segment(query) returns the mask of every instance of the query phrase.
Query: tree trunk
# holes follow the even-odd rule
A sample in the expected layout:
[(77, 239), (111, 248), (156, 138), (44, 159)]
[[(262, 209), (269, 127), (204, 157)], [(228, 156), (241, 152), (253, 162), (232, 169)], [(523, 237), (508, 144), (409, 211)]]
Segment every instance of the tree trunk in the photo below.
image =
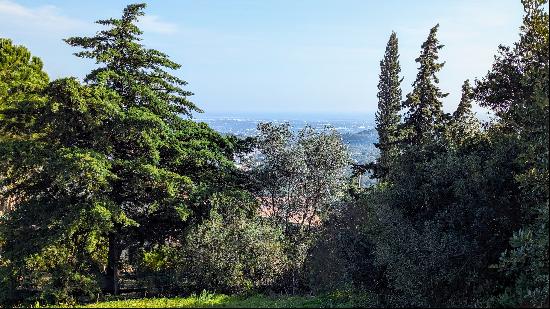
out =
[(108, 237), (109, 244), (108, 249), (108, 260), (106, 273), (105, 284), (105, 292), (109, 293), (113, 295), (118, 295), (119, 291), (119, 266), (121, 253), (119, 240), (118, 233), (114, 232), (111, 232)]

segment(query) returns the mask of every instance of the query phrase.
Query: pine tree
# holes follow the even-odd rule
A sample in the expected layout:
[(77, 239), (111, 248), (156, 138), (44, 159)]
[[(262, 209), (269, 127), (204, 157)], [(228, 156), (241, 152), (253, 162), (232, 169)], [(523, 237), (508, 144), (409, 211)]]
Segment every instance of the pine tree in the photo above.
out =
[(462, 86), (462, 93), (461, 100), (456, 110), (453, 114), (453, 119), (458, 120), (468, 118), (472, 113), (471, 109), (472, 107), (473, 91), (471, 86), (469, 80), (465, 80)]
[[(19, 126), (18, 134), (24, 133), (24, 123), (31, 123), (33, 119), (22, 119), (17, 115), (11, 113), (15, 107), (21, 104), (44, 100), (43, 91), (47, 87), (49, 79), (48, 76), (43, 70), (43, 62), (37, 57), (31, 56), (31, 54), (25, 47), (21, 46), (13, 45), (12, 41), (8, 39), (0, 38), (0, 120), (3, 120), (3, 126)], [(7, 133), (0, 126), (0, 141), (2, 138), (2, 133)]]
[[(0, 218), (0, 250), (9, 263), (0, 263), (0, 300), (22, 294), (16, 289), (40, 290), (44, 299), (66, 302), (75, 295), (87, 295), (103, 291), (118, 294), (123, 251), (135, 260), (145, 251), (184, 234), (190, 226), (208, 213), (211, 195), (231, 189), (234, 172), (233, 155), (234, 143), (207, 126), (181, 117), (200, 110), (186, 98), (193, 93), (180, 88), (187, 83), (167, 72), (180, 67), (161, 52), (145, 48), (139, 43), (141, 31), (136, 26), (137, 19), (143, 15), (144, 3), (126, 7), (122, 18), (98, 21), (109, 28), (92, 37), (66, 39), (69, 44), (84, 48), (77, 56), (95, 59), (100, 66), (88, 75), (85, 84), (69, 78), (54, 81), (46, 88), (46, 100), (15, 105), (12, 113), (21, 119), (34, 118), (32, 122), (25, 123), (30, 131), (28, 139), (0, 142), (0, 157), (10, 162), (11, 170), (0, 169), (0, 180), (5, 176), (8, 183), (16, 183), (9, 191), (22, 197), (7, 218)], [(8, 135), (17, 133), (17, 127), (6, 125), (0, 116), (0, 133)]]
[(378, 110), (375, 118), (377, 126), (376, 127), (378, 134), (378, 142), (375, 146), (380, 150), (380, 154), (375, 171), (375, 177), (383, 179), (391, 167), (391, 163), (397, 153), (397, 143), (399, 139), (399, 132), (398, 127), (401, 119), (399, 114), (401, 107), (402, 92), (400, 86), (402, 79), (398, 78), (401, 70), (399, 62), (398, 45), (398, 40), (395, 32), (392, 32), (386, 47), (384, 58), (380, 63), (380, 71), (378, 89)]
[(100, 84), (116, 91), (125, 100), (126, 108), (135, 107), (145, 108), (167, 120), (171, 120), (179, 114), (191, 116), (192, 111), (202, 111), (186, 98), (194, 94), (180, 87), (187, 86), (187, 82), (169, 73), (166, 69), (174, 70), (179, 69), (180, 65), (170, 60), (166, 54), (153, 49), (147, 49), (139, 43), (142, 32), (135, 24), (144, 13), (145, 4), (132, 4), (125, 8), (121, 19), (98, 20), (97, 23), (110, 28), (99, 32), (93, 37), (72, 37), (65, 40), (69, 45), (82, 48), (85, 50), (74, 54), (79, 57), (95, 59), (97, 64), (104, 64), (87, 75), (85, 81), (92, 84)]
[[(26, 106), (43, 102), (45, 97), (43, 93), (48, 84), (49, 79), (47, 74), (43, 70), (43, 65), (41, 59), (32, 55), (25, 47), (14, 45), (10, 39), (0, 38), (0, 148), (4, 147), (12, 141), (18, 139), (23, 139), (28, 138), (27, 134), (29, 125), (36, 119), (35, 115), (28, 115), (24, 117), (16, 111), (18, 106), (26, 105)], [(13, 209), (15, 196), (7, 194), (9, 190), (20, 178), (24, 178), (24, 174), (8, 179), (4, 176), (12, 169), (10, 161), (8, 157), (1, 157), (0, 164), (0, 215)], [(14, 130), (9, 130), (9, 128), (17, 128)]]
[(412, 145), (422, 145), (439, 137), (444, 127), (444, 122), (447, 118), (442, 109), (442, 98), (446, 97), (448, 93), (442, 93), (438, 86), (439, 80), (436, 75), (443, 67), (445, 63), (438, 63), (438, 52), (445, 45), (440, 45), (436, 36), (439, 24), (432, 28), (426, 41), (422, 44), (420, 56), (415, 61), (420, 65), (416, 80), (412, 83), (413, 88), (412, 92), (408, 94), (406, 99), (403, 103), (403, 107), (408, 109), (405, 119), (404, 128), (406, 131), (406, 141)]
[[(181, 66), (172, 61), (162, 52), (152, 49), (147, 49), (139, 43), (142, 32), (136, 25), (146, 4), (133, 4), (126, 7), (120, 19), (101, 20), (96, 23), (109, 27), (93, 37), (73, 37), (65, 40), (70, 45), (83, 48), (76, 56), (95, 59), (101, 66), (88, 74), (85, 81), (92, 85), (99, 85), (115, 91), (121, 98), (121, 108), (126, 114), (124, 123), (116, 124), (113, 128), (118, 134), (110, 154), (115, 160), (114, 168), (117, 172), (117, 181), (113, 181), (113, 200), (124, 209), (124, 213), (139, 225), (141, 242), (151, 237), (163, 238), (163, 228), (148, 226), (160, 217), (169, 218), (174, 222), (185, 220), (194, 208), (204, 204), (203, 198), (206, 192), (196, 192), (198, 201), (193, 202), (195, 188), (203, 190), (224, 182), (220, 179), (204, 179), (219, 176), (217, 171), (233, 165), (226, 155), (232, 148), (228, 141), (206, 127), (183, 119), (181, 115), (192, 116), (192, 111), (201, 111), (186, 98), (193, 94), (181, 88), (187, 84), (184, 80), (170, 74), (167, 69), (177, 70)], [(124, 243), (124, 235), (129, 234), (133, 227), (115, 224), (115, 229), (109, 236), (109, 263), (107, 269), (107, 289), (116, 295), (118, 282), (117, 278), (119, 259)], [(201, 148), (202, 152), (193, 158), (194, 148)], [(195, 182), (206, 182), (198, 187)], [(155, 229), (155, 234), (147, 229)]]
[(465, 80), (462, 86), (462, 93), (461, 100), (450, 121), (446, 128), (450, 136), (451, 143), (458, 145), (462, 144), (467, 138), (472, 136), (479, 132), (480, 128), (480, 124), (472, 110), (472, 103), (474, 95), (473, 90), (470, 84), (469, 80)]

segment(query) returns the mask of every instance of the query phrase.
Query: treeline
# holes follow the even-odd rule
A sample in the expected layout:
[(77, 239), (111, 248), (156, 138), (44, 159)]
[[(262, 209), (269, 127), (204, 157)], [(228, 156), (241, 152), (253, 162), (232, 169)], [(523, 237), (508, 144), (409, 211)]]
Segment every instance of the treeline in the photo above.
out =
[[(519, 41), (511, 47), (501, 46), (491, 71), (473, 84), (465, 80), (461, 100), (454, 114), (444, 113), (441, 100), (447, 95), (439, 87), (437, 74), (445, 64), (439, 60), (438, 26), (432, 28), (417, 57), (418, 73), (411, 92), (402, 98), (397, 34), (392, 33), (380, 65), (377, 122), (379, 159), (367, 165), (354, 165), (356, 175), (369, 171), (377, 183), (361, 189), (347, 173), (350, 160), (339, 135), (331, 128), (320, 131), (307, 127), (295, 134), (288, 125), (259, 124), (257, 137), (244, 139), (219, 134), (204, 124), (188, 119), (201, 109), (189, 100), (193, 93), (184, 89), (186, 82), (170, 73), (180, 67), (164, 53), (140, 45), (141, 31), (136, 24), (146, 5), (127, 5), (121, 18), (97, 21), (106, 28), (92, 37), (75, 37), (64, 40), (70, 45), (81, 49), (74, 55), (94, 60), (98, 66), (82, 81), (70, 77), (50, 81), (39, 60), (24, 47), (15, 45), (8, 39), (0, 39), (0, 198), (5, 209), (0, 221), (0, 305), (7, 306), (41, 303), (68, 304), (92, 302), (110, 295), (179, 295), (199, 292), (317, 294), (341, 291), (358, 305), (372, 307), (425, 307), (548, 306), (548, 193), (549, 65), (547, 0), (523, 0), (525, 13)], [(495, 118), (486, 124), (477, 120), (471, 109), (474, 102), (493, 111)]]
[[(512, 47), (500, 46), (491, 71), (472, 86), (467, 79), (462, 86), (462, 97), (455, 112), (451, 114), (443, 113), (441, 99), (448, 95), (439, 88), (437, 74), (444, 64), (438, 60), (438, 52), (443, 46), (436, 38), (438, 26), (432, 28), (417, 59), (418, 71), (412, 90), (402, 102), (400, 87), (398, 43), (395, 33), (391, 35), (381, 67), (379, 90), (379, 110), (376, 117), (379, 140), (380, 157), (377, 163), (370, 166), (380, 181), (378, 185), (358, 194), (356, 207), (363, 213), (362, 222), (357, 222), (371, 251), (372, 268), (378, 274), (365, 285), (373, 287), (379, 303), (389, 306), (452, 307), (511, 306), (539, 307), (548, 305), (548, 139), (549, 119), (548, 100), (549, 94), (548, 13), (545, 1), (523, 1), (525, 13), (519, 41)], [(492, 122), (481, 124), (470, 110), (474, 101), (483, 107), (491, 109), (495, 116)]]

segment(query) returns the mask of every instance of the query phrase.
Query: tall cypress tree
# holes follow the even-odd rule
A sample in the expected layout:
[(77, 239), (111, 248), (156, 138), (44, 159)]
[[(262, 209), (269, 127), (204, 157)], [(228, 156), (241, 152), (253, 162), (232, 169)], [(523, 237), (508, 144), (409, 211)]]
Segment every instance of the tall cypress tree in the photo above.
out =
[(405, 119), (404, 125), (407, 135), (406, 141), (412, 145), (422, 145), (436, 138), (441, 134), (444, 127), (445, 115), (442, 109), (442, 98), (446, 97), (449, 93), (443, 93), (438, 86), (439, 80), (436, 75), (443, 67), (445, 63), (438, 63), (438, 52), (444, 45), (440, 45), (436, 36), (439, 24), (432, 28), (426, 41), (422, 44), (420, 56), (415, 61), (420, 65), (416, 80), (412, 83), (413, 88), (412, 92), (408, 94), (406, 99), (403, 104), (403, 107), (408, 109)]
[(384, 178), (391, 164), (397, 153), (397, 146), (396, 144), (399, 139), (399, 132), (398, 127), (401, 119), (399, 113), (401, 106), (402, 92), (400, 86), (402, 79), (398, 76), (401, 70), (399, 62), (398, 45), (398, 40), (395, 32), (392, 33), (387, 44), (383, 60), (380, 61), (380, 71), (378, 87), (378, 110), (375, 117), (377, 128), (379, 142), (375, 145), (380, 151), (380, 156), (378, 160), (374, 176), (378, 178)]

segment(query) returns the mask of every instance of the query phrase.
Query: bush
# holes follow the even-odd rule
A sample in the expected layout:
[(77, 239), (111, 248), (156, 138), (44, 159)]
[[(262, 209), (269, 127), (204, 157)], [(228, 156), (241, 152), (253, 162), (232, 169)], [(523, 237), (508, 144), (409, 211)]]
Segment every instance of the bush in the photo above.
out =
[[(15, 227), (26, 223), (16, 219), (20, 212), (26, 211), (27, 207), (37, 205), (23, 205), (13, 211), (0, 222), (0, 305), (10, 305), (31, 304), (37, 301), (41, 303), (61, 303), (70, 304), (96, 299), (101, 290), (102, 271), (106, 265), (107, 242), (104, 230), (108, 229), (108, 222), (104, 217), (104, 210), (100, 204), (96, 204), (92, 209), (72, 213), (66, 212), (62, 214), (58, 212), (59, 216), (73, 216), (77, 217), (71, 225), (58, 225), (50, 224), (51, 228), (46, 230), (33, 229), (35, 225), (29, 225), (24, 235)], [(56, 210), (41, 205), (52, 214)], [(34, 218), (33, 222), (39, 222), (41, 218)]]
[[(518, 188), (513, 176), (517, 166), (512, 160), (518, 150), (508, 139), (501, 139), (490, 131), (456, 149), (434, 152), (429, 157), (421, 151), (407, 151), (401, 157), (392, 176), (393, 182), (379, 185), (362, 198), (367, 213), (365, 227), (373, 244), (377, 267), (384, 268), (391, 292), (385, 301), (392, 306), (482, 306), (488, 296), (496, 292), (503, 276), (489, 266), (499, 262), (500, 253), (508, 246), (508, 239), (519, 225)], [(492, 156), (487, 158), (489, 152)]]
[(367, 219), (365, 208), (354, 201), (346, 201), (339, 205), (338, 210), (323, 226), (319, 236), (309, 253), (306, 262), (306, 270), (309, 288), (315, 293), (323, 293), (350, 288), (363, 290), (375, 288), (382, 283), (379, 279), (379, 270), (374, 266), (373, 246), (365, 232), (364, 225)]
[(243, 195), (225, 195), (219, 194), (212, 200), (213, 206), (208, 219), (189, 231), (186, 237), (179, 242), (172, 246), (163, 246), (143, 254), (143, 262), (151, 271), (156, 272), (157, 277), (150, 277), (154, 286), (162, 287), (158, 280), (168, 281), (168, 286), (171, 290), (194, 292), (205, 290), (227, 293), (242, 293), (266, 288), (273, 284), (286, 268), (287, 262), (283, 249), (283, 237), (281, 231), (255, 214), (254, 201), (249, 197), (243, 199)]

